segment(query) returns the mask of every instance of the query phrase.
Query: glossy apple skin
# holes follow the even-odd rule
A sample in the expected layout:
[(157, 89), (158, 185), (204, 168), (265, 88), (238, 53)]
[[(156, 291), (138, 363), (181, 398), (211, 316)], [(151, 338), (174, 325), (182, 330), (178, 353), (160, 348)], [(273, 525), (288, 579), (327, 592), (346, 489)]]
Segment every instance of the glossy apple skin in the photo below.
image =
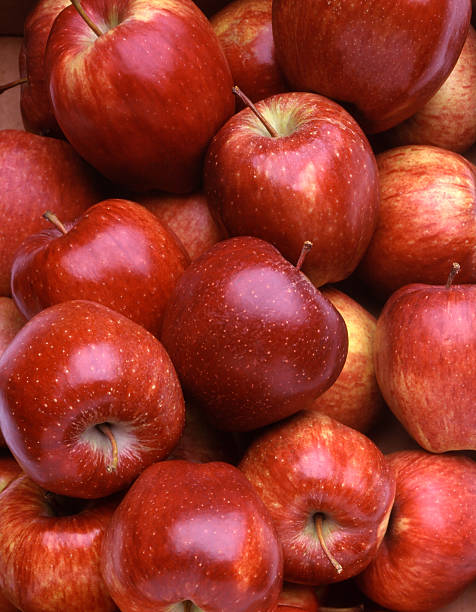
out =
[(91, 300), (107, 306), (128, 317), (154, 334), (159, 334), (163, 311), (177, 281), (189, 263), (189, 259), (178, 240), (153, 214), (137, 203), (119, 199), (109, 199), (92, 206), (74, 222), (68, 226), (66, 235), (55, 227), (30, 236), (22, 243), (13, 262), (11, 279), (12, 295), (18, 308), (26, 318), (30, 318), (51, 305), (77, 299)]
[[(12, 457), (5, 454), (0, 454), (0, 493), (5, 489), (7, 485), (21, 473), (21, 469), (16, 461)], [(4, 596), (1, 586), (0, 589), (0, 612), (13, 612), (18, 609)], [(0, 533), (0, 538), (2, 529), (6, 529), (3, 524)]]
[(0, 229), (0, 295), (6, 296), (10, 295), (10, 272), (15, 253), (24, 239), (32, 233), (39, 231), (49, 225), (41, 216), (46, 210), (53, 209), (65, 222), (72, 221), (89, 207), (104, 198), (104, 188), (95, 172), (84, 163), (67, 142), (40, 136), (17, 130), (2, 130), (0, 134), (0, 183), (2, 187), (0, 198), (0, 213), (3, 220)]
[(186, 609), (179, 602), (193, 602), (192, 610), (208, 612), (274, 612), (282, 585), (282, 551), (268, 513), (248, 481), (236, 467), (220, 462), (198, 464), (178, 460), (157, 463), (146, 469), (127, 492), (107, 529), (102, 550), (102, 573), (113, 598), (123, 612), (162, 612)]
[(234, 83), (254, 102), (285, 91), (289, 89), (275, 56), (271, 17), (272, 0), (236, 0), (229, 4), (211, 18), (211, 23), (228, 60)]
[[(95, 302), (77, 300), (55, 305), (39, 313), (22, 328), (0, 359), (0, 425), (8, 446), (22, 468), (36, 483), (58, 494), (89, 498), (103, 497), (126, 487), (146, 466), (167, 456), (178, 442), (184, 423), (184, 401), (179, 383), (169, 358), (160, 342), (142, 327), (116, 312)], [(107, 422), (118, 444), (118, 466), (114, 470), (111, 443), (95, 426)]]
[(342, 107), (316, 94), (293, 92), (273, 96), (257, 103), (257, 108), (276, 128), (280, 136), (272, 138), (257, 117), (247, 108), (228, 121), (213, 139), (207, 154), (204, 171), (204, 187), (210, 203), (217, 211), (231, 235), (254, 235), (270, 242), (291, 262), (296, 263), (304, 241), (308, 240), (314, 243), (304, 262), (303, 270), (317, 286), (344, 279), (355, 269), (366, 249), (376, 226), (379, 203), (378, 173), (374, 155), (366, 138), (358, 125)]
[(347, 351), (347, 332), (344, 321), (329, 301), (325, 299), (306, 277), (286, 260), (269, 243), (253, 237), (238, 237), (219, 242), (199, 259), (190, 265), (179, 280), (165, 312), (161, 338), (176, 368), (185, 392), (199, 404), (213, 424), (222, 429), (236, 431), (250, 430), (278, 420), (308, 406), (314, 398), (330, 386), (342, 369)]
[[(272, 427), (251, 444), (238, 466), (254, 486), (271, 515), (283, 547), (284, 561), (284, 579), (293, 582), (312, 585), (322, 585), (344, 580), (361, 572), (374, 557), (385, 532), (395, 494), (395, 481), (382, 453), (367, 437), (327, 416), (314, 412), (304, 412)], [(317, 514), (323, 515), (323, 535), (330, 552), (343, 568), (339, 574), (321, 547), (317, 534), (315, 523)]]
[(357, 271), (358, 275), (376, 295), (386, 299), (393, 292), (404, 285), (414, 283), (445, 284), (452, 262), (458, 262), (461, 266), (458, 283), (476, 283), (476, 167), (460, 155), (437, 147), (421, 145), (409, 145), (391, 149), (376, 156), (379, 169), (381, 200), (377, 228)]
[(45, 79), (45, 53), (47, 40), (53, 23), (58, 14), (66, 7), (70, 5), (70, 0), (40, 0), (29, 13), (25, 21), (23, 42), (19, 60), (20, 68), (20, 76), (27, 78), (27, 82), (21, 86), (20, 107), (24, 126), (26, 130), (40, 135), (61, 137), (62, 133), (56, 120), (51, 103), (50, 97)]
[[(83, 7), (90, 17), (106, 33), (98, 38), (72, 6), (67, 8), (59, 15), (52, 28), (46, 51), (47, 76), (55, 115), (65, 135), (77, 151), (92, 165), (114, 182), (139, 191), (159, 189), (176, 193), (187, 193), (197, 188), (201, 181), (202, 159), (210, 139), (235, 110), (231, 75), (226, 59), (208, 20), (191, 0), (123, 0), (118, 9), (116, 0), (83, 0)], [(107, 96), (107, 105), (97, 104)]]
[(453, 450), (476, 450), (476, 425), (474, 371), (476, 359), (476, 285), (430, 286), (419, 283), (403, 287), (392, 295), (385, 305), (377, 323), (374, 350), (375, 369), (378, 383), (387, 404), (406, 429), (422, 447), (429, 451), (437, 453)]
[(388, 462), (396, 476), (396, 494), (394, 507), (387, 531), (376, 557), (370, 565), (356, 580), (365, 594), (378, 603), (393, 610), (419, 612), (431, 611), (451, 601), (476, 577), (476, 552), (474, 546), (476, 534), (476, 463), (469, 458), (455, 455), (435, 455), (419, 450), (395, 452), (388, 456)]
[(438, 89), (453, 69), (465, 41), (471, 16), (470, 0), (432, 0), (424, 2), (406, 0), (396, 3), (392, 0), (383, 0), (369, 6), (367, 0), (352, 2), (329, 2), (325, 0), (274, 0), (272, 18), (274, 38), (278, 60), (290, 84), (295, 90), (314, 91), (349, 105), (366, 132), (373, 133), (388, 129), (415, 113)]
[(87, 503), (87, 507), (75, 509), (78, 500), (69, 500), (72, 514), (58, 515), (55, 506), (55, 497), (34, 483), (25, 475), (21, 475), (9, 485), (0, 498), (0, 587), (12, 602), (24, 612), (55, 612), (61, 609), (73, 612), (114, 612), (117, 608), (108, 593), (99, 569), (99, 553), (104, 532), (118, 503), (110, 499)]

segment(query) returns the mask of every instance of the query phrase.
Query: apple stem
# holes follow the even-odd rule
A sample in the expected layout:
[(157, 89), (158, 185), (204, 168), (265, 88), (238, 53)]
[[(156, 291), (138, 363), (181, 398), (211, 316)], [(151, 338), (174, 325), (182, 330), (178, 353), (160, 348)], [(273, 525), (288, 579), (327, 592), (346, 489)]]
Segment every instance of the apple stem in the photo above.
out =
[(107, 471), (110, 472), (116, 471), (118, 464), (118, 451), (117, 442), (111, 430), (110, 426), (106, 423), (102, 423), (97, 425), (97, 427), (109, 440), (111, 444), (112, 450), (112, 463), (107, 467)]
[(18, 79), (10, 82), (3, 85), (0, 85), (0, 95), (7, 91), (8, 90), (20, 85), (27, 83), (27, 78), (20, 78)]
[(252, 101), (243, 93), (239, 87), (235, 85), (232, 90), (235, 95), (240, 98), (243, 103), (254, 113), (264, 126), (273, 138), (279, 137), (278, 133), (275, 129), (265, 118), (256, 107)]
[(65, 226), (64, 225), (58, 218), (55, 214), (50, 211), (46, 211), (42, 216), (50, 222), (58, 229), (64, 234), (66, 235), (68, 232)]
[(313, 243), (310, 241), (305, 241), (303, 244), (300, 255), (298, 261), (296, 265), (296, 270), (300, 271), (303, 264), (308, 252), (312, 249)]
[(102, 36), (104, 34), (101, 30), (91, 19), (84, 10), (81, 5), (80, 0), (71, 0), (72, 4), (83, 19), (98, 37)]
[(459, 263), (455, 262), (452, 263), (452, 268), (449, 274), (446, 284), (446, 288), (449, 289), (452, 285), (453, 281), (456, 276), (460, 271), (461, 267)]
[(336, 570), (338, 574), (342, 573), (343, 569), (340, 563), (333, 557), (328, 548), (325, 542), (322, 530), (322, 524), (323, 518), (321, 514), (317, 514), (315, 520), (315, 524), (318, 538), (321, 546), (324, 552), (329, 560)]

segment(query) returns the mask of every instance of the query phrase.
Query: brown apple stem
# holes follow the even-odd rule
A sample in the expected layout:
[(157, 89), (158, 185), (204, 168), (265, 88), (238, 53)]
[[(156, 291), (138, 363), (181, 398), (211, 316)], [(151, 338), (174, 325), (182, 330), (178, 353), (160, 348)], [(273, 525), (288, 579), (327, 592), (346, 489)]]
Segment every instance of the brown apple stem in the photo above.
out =
[(22, 78), (15, 80), (0, 86), (0, 95), (9, 90), (20, 85), (27, 83), (27, 78)]
[(446, 288), (448, 289), (451, 287), (455, 277), (460, 271), (461, 267), (459, 263), (455, 262), (452, 263), (452, 268), (449, 274), (446, 284)]
[(71, 0), (72, 4), (83, 19), (98, 37), (102, 36), (104, 34), (101, 30), (91, 19), (84, 10), (79, 0)]
[(111, 464), (107, 468), (107, 472), (112, 472), (116, 470), (118, 466), (118, 449), (116, 440), (111, 430), (110, 426), (106, 423), (102, 423), (97, 425), (98, 429), (108, 438), (111, 444), (112, 450), (112, 460)]
[(258, 110), (252, 101), (243, 93), (239, 87), (235, 85), (232, 90), (235, 95), (240, 98), (243, 103), (254, 113), (264, 126), (273, 138), (279, 137), (278, 133), (275, 129)]
[(55, 214), (50, 211), (46, 211), (42, 216), (50, 222), (58, 229), (64, 234), (65, 234), (69, 233), (64, 225), (58, 218)]
[(338, 574), (342, 573), (343, 569), (340, 563), (333, 557), (328, 548), (325, 542), (322, 530), (322, 521), (323, 519), (321, 514), (317, 514), (315, 518), (315, 525), (319, 541), (322, 548), (329, 560), (336, 570)]
[(299, 271), (301, 268), (303, 264), (308, 252), (312, 249), (313, 243), (310, 241), (305, 241), (303, 244), (300, 255), (298, 261), (296, 265), (296, 269)]

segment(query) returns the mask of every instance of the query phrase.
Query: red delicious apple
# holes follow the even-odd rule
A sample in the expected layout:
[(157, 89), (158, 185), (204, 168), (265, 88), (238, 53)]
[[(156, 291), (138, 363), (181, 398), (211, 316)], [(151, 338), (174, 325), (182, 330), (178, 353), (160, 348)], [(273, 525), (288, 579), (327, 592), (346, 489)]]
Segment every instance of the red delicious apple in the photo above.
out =
[(82, 161), (67, 142), (40, 136), (17, 130), (2, 130), (0, 134), (0, 183), (2, 187), (0, 195), (0, 212), (2, 220), (0, 228), (0, 295), (6, 296), (10, 295), (10, 272), (15, 253), (22, 241), (32, 233), (39, 231), (49, 225), (41, 216), (47, 210), (51, 208), (66, 222), (72, 221), (88, 207), (104, 198), (104, 189), (95, 172)]
[(294, 612), (298, 611), (307, 612), (318, 612), (320, 609), (314, 589), (307, 586), (300, 585), (289, 583), (284, 583), (283, 588), (280, 594), (276, 612)]
[(159, 341), (142, 327), (99, 303), (78, 300), (55, 305), (39, 313), (21, 329), (0, 359), (0, 425), (7, 444), (23, 470), (38, 484), (55, 493), (77, 497), (94, 498), (105, 496), (127, 486), (146, 466), (167, 456), (178, 442), (184, 423), (184, 403), (180, 387), (170, 359)]
[(282, 92), (288, 91), (288, 86), (278, 65), (275, 56), (271, 17), (272, 0), (235, 0), (212, 17), (211, 23), (226, 55), (231, 71), (234, 83), (254, 102)]
[(378, 173), (373, 153), (365, 136), (357, 124), (343, 108), (333, 102), (315, 94), (296, 92), (273, 96), (257, 103), (256, 108), (275, 131), (273, 137), (251, 109), (245, 109), (230, 119), (215, 136), (208, 151), (204, 171), (204, 185), (210, 204), (216, 208), (231, 235), (254, 235), (270, 242), (291, 262), (296, 262), (304, 241), (313, 241), (313, 248), (306, 258), (303, 269), (317, 286), (344, 279), (354, 270), (364, 253), (376, 226), (379, 201)]
[(200, 464), (177, 460), (157, 463), (147, 468), (130, 488), (114, 515), (104, 538), (102, 552), (102, 574), (113, 598), (123, 612), (164, 612), (168, 611), (239, 612), (274, 612), (281, 589), (282, 577), (282, 551), (268, 513), (248, 481), (238, 469), (228, 464), (219, 462)]
[(108, 592), (100, 573), (99, 556), (103, 535), (118, 502), (109, 499), (94, 502), (61, 497), (48, 492), (32, 482), (25, 474), (12, 482), (0, 496), (0, 588), (17, 607), (24, 612), (56, 612), (63, 610), (70, 612), (111, 612), (117, 609)]
[[(21, 473), (21, 470), (18, 464), (12, 457), (5, 454), (0, 454), (0, 494), (7, 485)], [(0, 612), (13, 612), (18, 609), (4, 596), (0, 585)], [(3, 528), (4, 530), (4, 524), (0, 529), (0, 535)]]
[(165, 312), (161, 338), (176, 368), (185, 391), (205, 412), (214, 425), (224, 430), (243, 431), (254, 429), (278, 420), (309, 406), (313, 399), (332, 384), (342, 369), (347, 351), (347, 333), (344, 321), (337, 311), (299, 270), (284, 259), (274, 247), (261, 239), (244, 236), (221, 241), (188, 267), (178, 282)]
[(437, 146), (457, 152), (463, 152), (469, 149), (476, 141), (476, 32), (471, 25), (464, 46), (456, 64), (448, 78), (434, 95), (419, 111), (384, 135), (387, 143), (393, 146), (412, 144), (425, 144)]
[(13, 297), (20, 310), (28, 319), (50, 305), (76, 299), (94, 300), (128, 317), (154, 334), (159, 334), (163, 311), (177, 281), (189, 263), (189, 259), (178, 240), (153, 214), (137, 203), (119, 199), (109, 199), (92, 206), (73, 223), (65, 227), (53, 215), (52, 220), (58, 226), (30, 236), (20, 246), (12, 266), (11, 284)]
[(331, 287), (324, 287), (321, 292), (337, 309), (345, 321), (348, 333), (348, 351), (346, 361), (340, 375), (331, 387), (313, 402), (311, 409), (326, 414), (347, 425), (362, 432), (366, 432), (376, 420), (383, 407), (383, 400), (377, 384), (373, 362), (373, 348), (376, 323), (375, 317), (352, 298), (339, 290)]
[(476, 537), (476, 463), (467, 457), (452, 455), (436, 455), (420, 451), (399, 451), (388, 456), (388, 462), (396, 476), (396, 496), (387, 532), (374, 560), (356, 580), (365, 594), (378, 603), (393, 610), (419, 612), (432, 611), (454, 599), (476, 576), (476, 549), (474, 545)]
[(191, 260), (194, 260), (214, 244), (227, 237), (227, 233), (220, 221), (213, 216), (206, 197), (202, 192), (196, 192), (192, 194), (182, 195), (152, 194), (134, 194), (133, 199), (143, 205), (155, 215), (175, 233), (187, 252)]
[(284, 579), (302, 584), (319, 585), (344, 580), (361, 572), (375, 556), (386, 529), (395, 494), (395, 481), (382, 453), (367, 437), (327, 416), (314, 412), (303, 412), (271, 428), (251, 444), (238, 466), (256, 489), (271, 515), (283, 548), (284, 560)]
[(453, 450), (476, 450), (476, 398), (475, 375), (476, 353), (476, 285), (436, 286), (420, 284), (412, 284), (401, 288), (389, 298), (378, 320), (374, 346), (376, 376), (385, 401), (406, 429), (422, 447), (429, 451), (438, 453)]
[(9, 129), (22, 129), (23, 126), (21, 116), (19, 104), (20, 92), (19, 88), (14, 85), (19, 80), (18, 67), (18, 57), (23, 39), (17, 36), (0, 36), (0, 130)]
[(366, 131), (377, 132), (390, 128), (415, 113), (438, 89), (453, 69), (465, 41), (471, 16), (471, 0), (428, 0), (424, 2), (383, 0), (369, 4), (368, 0), (341, 2), (322, 0), (274, 0), (272, 17), (274, 38), (278, 60), (290, 84), (297, 90), (313, 91), (348, 104), (353, 110)]
[(155, 189), (183, 193), (196, 189), (201, 181), (202, 159), (209, 141), (234, 110), (231, 74), (224, 54), (208, 20), (191, 0), (124, 0), (118, 8), (116, 0), (83, 0), (83, 8), (99, 33), (94, 32), (73, 6), (65, 8), (56, 19), (51, 31), (46, 50), (46, 71), (55, 116), (62, 130), (75, 149), (90, 163), (111, 180), (139, 191)]
[(453, 261), (461, 264), (460, 283), (476, 283), (476, 168), (460, 155), (437, 147), (418, 145), (411, 145), (391, 149), (377, 156), (380, 177), (381, 201), (377, 227), (358, 269), (358, 274), (376, 295), (386, 297), (403, 285), (417, 282), (433, 284), (444, 284)]

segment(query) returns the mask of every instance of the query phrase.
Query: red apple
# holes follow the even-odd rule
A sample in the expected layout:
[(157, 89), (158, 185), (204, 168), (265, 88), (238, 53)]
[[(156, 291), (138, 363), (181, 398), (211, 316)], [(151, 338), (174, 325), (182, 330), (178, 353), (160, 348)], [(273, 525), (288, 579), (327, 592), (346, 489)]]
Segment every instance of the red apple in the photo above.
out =
[(66, 222), (71, 221), (81, 214), (84, 210), (104, 197), (104, 189), (95, 172), (82, 161), (67, 142), (31, 134), (17, 130), (2, 130), (0, 134), (0, 182), (2, 189), (0, 196), (0, 212), (2, 220), (0, 231), (0, 295), (8, 296), (10, 292), (10, 271), (16, 250), (27, 236), (48, 226), (47, 222), (41, 216), (47, 209), (52, 209)]
[(476, 450), (475, 372), (476, 354), (476, 285), (438, 286), (413, 284), (401, 288), (389, 298), (378, 320), (374, 348), (376, 376), (385, 401), (406, 429), (420, 445), (429, 451), (438, 453), (453, 450)]
[(118, 610), (110, 597), (100, 573), (99, 558), (102, 537), (118, 502), (109, 499), (94, 502), (64, 498), (51, 494), (32, 482), (25, 474), (12, 482), (0, 496), (0, 588), (14, 605), (24, 612), (55, 612), (62, 610), (73, 612), (110, 612)]
[(277, 133), (273, 137), (250, 109), (245, 109), (230, 119), (213, 139), (207, 154), (204, 172), (205, 191), (211, 204), (217, 211), (231, 235), (254, 235), (270, 242), (291, 262), (296, 262), (304, 241), (313, 241), (313, 246), (304, 263), (303, 270), (317, 286), (344, 279), (354, 270), (366, 249), (376, 226), (379, 201), (378, 173), (373, 153), (365, 136), (357, 124), (343, 108), (333, 102), (315, 94), (295, 92), (273, 96), (257, 103), (256, 108)]
[(183, 193), (196, 189), (201, 181), (202, 159), (209, 141), (234, 110), (231, 74), (224, 54), (208, 20), (191, 0), (150, 0), (146, 3), (129, 0), (122, 2), (119, 10), (116, 0), (82, 0), (84, 10), (101, 35), (97, 36), (72, 5), (63, 10), (53, 24), (46, 51), (46, 70), (54, 112), (61, 129), (76, 150), (90, 163), (111, 180), (140, 192), (155, 189)]
[(106, 496), (127, 486), (146, 466), (167, 456), (176, 445), (182, 432), (184, 417), (184, 403), (180, 387), (170, 359), (159, 341), (142, 327), (105, 306), (93, 302), (78, 300), (55, 305), (39, 313), (21, 329), (0, 359), (0, 425), (7, 444), (23, 470), (39, 485), (58, 494), (89, 498)]
[(375, 556), (386, 529), (395, 494), (395, 481), (382, 453), (365, 435), (324, 415), (314, 412), (303, 412), (271, 428), (250, 445), (239, 466), (258, 492), (273, 520), (283, 548), (284, 560), (284, 579), (302, 584), (319, 585), (344, 580), (361, 572)]
[(288, 86), (278, 65), (275, 56), (271, 17), (272, 0), (234, 0), (211, 18), (211, 23), (226, 55), (231, 71), (234, 83), (254, 102), (282, 92), (288, 91)]
[(32, 235), (24, 241), (17, 252), (12, 268), (11, 284), (13, 299), (25, 317), (30, 318), (45, 308), (54, 304), (77, 299), (94, 300), (128, 317), (154, 334), (159, 334), (163, 311), (177, 281), (189, 263), (189, 259), (178, 240), (153, 214), (137, 203), (118, 199), (109, 199), (92, 206), (72, 224), (64, 226), (53, 218), (59, 226)]
[(447, 79), (434, 95), (419, 111), (384, 135), (387, 143), (393, 146), (411, 144), (425, 144), (437, 146), (457, 152), (463, 152), (469, 149), (476, 141), (476, 32), (471, 25), (461, 53), (455, 66)]
[(344, 321), (335, 309), (300, 271), (288, 262), (269, 243), (253, 237), (237, 237), (220, 242), (188, 267), (178, 282), (165, 312), (161, 338), (176, 368), (185, 391), (205, 412), (213, 424), (219, 428), (234, 431), (250, 430), (278, 420), (309, 406), (313, 399), (332, 384), (342, 369), (347, 351), (347, 333)]
[(476, 463), (467, 457), (452, 455), (436, 455), (417, 450), (396, 452), (388, 456), (388, 462), (396, 476), (396, 497), (387, 532), (374, 560), (356, 580), (366, 595), (381, 605), (399, 611), (423, 612), (432, 611), (456, 598), (461, 591), (476, 578), (476, 551), (474, 544), (476, 537)]
[(199, 610), (209, 612), (274, 612), (281, 588), (282, 576), (282, 552), (269, 516), (250, 484), (238, 469), (226, 463), (215, 462), (199, 464), (176, 460), (158, 463), (147, 468), (130, 488), (114, 515), (105, 535), (102, 552), (102, 573), (113, 598), (123, 612), (164, 612), (174, 610)]
[(445, 284), (452, 262), (459, 262), (461, 266), (460, 283), (476, 283), (476, 168), (460, 155), (437, 147), (418, 145), (410, 145), (392, 149), (377, 155), (380, 179), (381, 201), (377, 228), (370, 242), (369, 247), (358, 268), (358, 274), (375, 294), (385, 298), (401, 286), (411, 283)]
[(428, 0), (424, 2), (383, 0), (369, 4), (368, 0), (358, 0), (351, 2), (330, 2), (326, 0), (273, 0), (273, 31), (278, 60), (290, 84), (297, 90), (313, 91), (348, 104), (354, 111), (364, 129), (369, 132), (377, 132), (390, 128), (415, 113), (438, 89), (453, 69), (465, 41), (471, 16), (471, 0)]
[(288, 583), (284, 583), (283, 588), (280, 594), (276, 612), (295, 612), (299, 611), (306, 612), (318, 612), (319, 608), (318, 600), (316, 595), (314, 589), (307, 586)]

